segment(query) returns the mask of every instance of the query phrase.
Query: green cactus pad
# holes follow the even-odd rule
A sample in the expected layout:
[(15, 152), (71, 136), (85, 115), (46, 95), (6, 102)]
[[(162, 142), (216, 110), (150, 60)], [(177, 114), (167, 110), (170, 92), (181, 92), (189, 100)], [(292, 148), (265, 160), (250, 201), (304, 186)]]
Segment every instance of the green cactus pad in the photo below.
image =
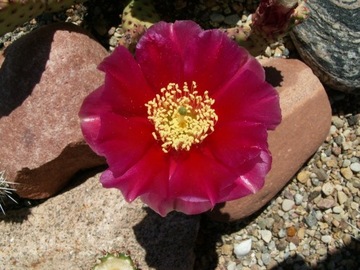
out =
[(13, 30), (18, 26), (45, 12), (53, 12), (62, 10), (67, 8), (76, 3), (83, 2), (87, 0), (0, 0), (0, 36), (4, 35), (4, 34)]
[(120, 39), (118, 43), (123, 46), (127, 47), (130, 51), (134, 51), (135, 47), (138, 41), (145, 31), (155, 23), (161, 20), (155, 9), (151, 0), (132, 0), (124, 9), (122, 16), (122, 23), (121, 27), (124, 35)]
[(160, 20), (160, 18), (155, 9), (151, 0), (132, 0), (125, 8), (123, 12), (122, 19), (122, 28), (126, 31), (133, 32), (131, 31), (136, 30), (139, 25), (144, 26), (142, 27), (148, 28)]
[(107, 254), (99, 260), (102, 261), (94, 267), (93, 270), (135, 270), (137, 269), (134, 264), (130, 256), (121, 253), (119, 254)]

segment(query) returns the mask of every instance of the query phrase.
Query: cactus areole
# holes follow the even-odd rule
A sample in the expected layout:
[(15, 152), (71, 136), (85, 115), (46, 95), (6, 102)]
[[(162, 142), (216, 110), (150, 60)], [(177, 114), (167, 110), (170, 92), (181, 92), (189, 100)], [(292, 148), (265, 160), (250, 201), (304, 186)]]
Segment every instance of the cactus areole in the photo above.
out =
[(271, 166), (271, 157), (267, 142), (267, 131), (276, 127), (281, 120), (278, 94), (274, 88), (266, 82), (263, 68), (246, 50), (240, 47), (223, 33), (217, 30), (203, 30), (193, 21), (177, 21), (173, 23), (160, 22), (149, 28), (138, 42), (134, 56), (125, 48), (120, 46), (100, 64), (99, 69), (105, 72), (105, 82), (85, 99), (79, 113), (82, 131), (87, 142), (96, 153), (106, 157), (109, 168), (100, 176), (103, 187), (120, 189), (126, 200), (130, 202), (138, 197), (158, 213), (163, 216), (173, 210), (191, 214), (197, 214), (211, 209), (218, 203), (239, 198), (258, 191), (264, 185), (264, 179)]

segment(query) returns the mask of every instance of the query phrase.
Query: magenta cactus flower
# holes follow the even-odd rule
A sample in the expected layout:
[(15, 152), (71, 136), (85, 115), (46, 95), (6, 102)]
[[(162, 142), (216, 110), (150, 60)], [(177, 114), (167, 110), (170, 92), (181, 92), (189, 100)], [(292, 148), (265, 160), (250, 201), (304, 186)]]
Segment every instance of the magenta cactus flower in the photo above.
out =
[(211, 209), (218, 203), (239, 198), (258, 191), (263, 186), (265, 176), (271, 168), (271, 157), (267, 142), (267, 131), (276, 127), (281, 120), (278, 94), (274, 88), (266, 82), (263, 68), (246, 50), (240, 47), (223, 33), (217, 30), (203, 30), (193, 21), (178, 21), (174, 23), (160, 22), (148, 29), (136, 46), (135, 56), (122, 46), (117, 47), (114, 52), (101, 63), (99, 67), (105, 74), (105, 83), (85, 99), (79, 113), (82, 131), (87, 142), (96, 153), (106, 158), (109, 167), (101, 176), (101, 184), (107, 188), (118, 188), (129, 203), (138, 197), (158, 213), (163, 216), (174, 210), (189, 214), (198, 214)]

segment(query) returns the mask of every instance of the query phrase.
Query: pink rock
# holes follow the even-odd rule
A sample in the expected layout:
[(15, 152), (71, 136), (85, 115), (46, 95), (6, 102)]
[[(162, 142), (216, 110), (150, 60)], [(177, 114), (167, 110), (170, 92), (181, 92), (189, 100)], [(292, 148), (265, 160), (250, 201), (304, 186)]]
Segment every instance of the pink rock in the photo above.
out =
[(3, 54), (5, 58), (0, 68), (0, 132), (1, 142), (0, 171), (5, 169), (7, 180), (17, 183), (14, 186), (21, 197), (35, 199), (46, 198), (59, 192), (76, 172), (80, 170), (100, 165), (105, 163), (104, 159), (95, 155), (86, 144), (83, 139), (79, 124), (78, 112), (83, 99), (104, 81), (103, 73), (97, 70), (97, 66), (107, 54), (106, 50), (99, 44), (85, 33), (83, 29), (72, 24), (60, 23), (41, 28), (27, 35), (16, 41), (5, 50)]
[(300, 61), (287, 59), (268, 59), (261, 61), (267, 71), (267, 80), (275, 86), (279, 91), (283, 120), (276, 130), (269, 132), (269, 145), (273, 158), (272, 168), (266, 178), (265, 185), (258, 193), (220, 205), (208, 213), (211, 218), (222, 221), (230, 221), (242, 219), (261, 209), (267, 203), (282, 189), (308, 159), (312, 155), (313, 155), (324, 140), (328, 134), (331, 122), (331, 109), (326, 92), (317, 77), (312, 73), (311, 69)]

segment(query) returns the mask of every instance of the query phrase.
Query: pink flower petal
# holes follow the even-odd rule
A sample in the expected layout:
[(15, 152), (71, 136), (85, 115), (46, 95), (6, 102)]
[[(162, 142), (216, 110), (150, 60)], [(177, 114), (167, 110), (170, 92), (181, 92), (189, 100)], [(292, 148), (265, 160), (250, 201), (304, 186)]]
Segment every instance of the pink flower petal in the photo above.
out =
[(202, 213), (207, 211), (213, 207), (209, 200), (202, 201), (196, 200), (187, 199), (189, 200), (184, 200), (179, 198), (171, 199), (165, 198), (156, 194), (152, 193), (148, 193), (141, 196), (141, 200), (151, 208), (155, 211), (162, 216), (166, 216), (170, 212), (175, 210), (189, 215), (193, 215)]
[(244, 163), (256, 159), (264, 149), (268, 149), (267, 140), (267, 130), (263, 125), (254, 123), (233, 122), (221, 123), (220, 122), (215, 127), (215, 131), (210, 135), (208, 137), (204, 143), (209, 148), (213, 155), (220, 163), (234, 171), (237, 175), (242, 172), (242, 167)]
[(227, 37), (224, 33), (217, 30), (208, 30), (201, 33), (198, 38), (190, 40), (185, 52), (185, 81), (195, 81), (199, 87), (198, 91), (209, 91), (210, 95), (219, 90), (225, 84), (236, 74), (237, 76), (247, 70), (251, 70), (261, 78), (265, 78), (264, 70), (255, 58), (251, 57), (249, 53), (235, 42)]
[(106, 72), (105, 83), (105, 90), (101, 99), (111, 105), (113, 111), (126, 116), (141, 115), (146, 116), (146, 110), (145, 103), (146, 103), (155, 96), (155, 92), (148, 85), (138, 64), (128, 50), (122, 46), (118, 46), (110, 56), (106, 58), (99, 66), (102, 71)]
[(170, 24), (163, 22), (158, 23), (151, 27), (140, 40), (136, 48), (136, 58), (148, 82), (154, 89), (159, 90), (164, 87), (165, 87), (171, 82), (178, 83), (182, 86), (183, 82), (184, 64), (184, 50), (187, 46), (188, 42), (197, 37), (202, 30), (197, 24), (191, 21), (177, 21), (176, 23)]
[(254, 160), (249, 161), (245, 164), (243, 164), (243, 168), (244, 174), (240, 175), (233, 185), (226, 188), (226, 190), (223, 190), (223, 194), (226, 194), (222, 197), (221, 201), (228, 201), (237, 199), (256, 192), (262, 188), (264, 184), (266, 175), (269, 171), (271, 167), (272, 158), (269, 152), (267, 150), (261, 151), (260, 155)]
[(112, 177), (102, 177), (101, 181), (104, 187), (115, 187), (121, 190), (127, 201), (132, 201), (137, 197), (149, 192), (161, 195), (166, 198), (168, 195), (168, 173), (169, 175), (168, 157), (164, 155), (161, 148), (156, 144), (152, 144), (136, 163), (134, 163), (122, 176), (115, 176), (113, 170), (117, 168), (110, 167), (109, 169), (112, 173)]
[(245, 71), (228, 83), (221, 91), (216, 93), (213, 97), (216, 101), (214, 105), (214, 108), (219, 117), (219, 121), (225, 122), (230, 121), (238, 121), (260, 123), (269, 129), (273, 129), (281, 122), (281, 112), (279, 104), (279, 96), (275, 89), (269, 84), (261, 80), (254, 74), (250, 71)]
[(147, 119), (135, 117), (128, 118), (112, 113), (106, 113), (101, 116), (101, 126), (96, 143), (97, 147), (96, 148), (98, 154), (106, 156), (106, 160), (112, 171), (115, 177), (121, 176), (132, 167), (141, 160), (152, 145), (156, 143), (151, 134), (153, 127)]
[(186, 202), (198, 201), (200, 202), (209, 201), (212, 207), (218, 202), (219, 198), (218, 191), (224, 187), (231, 184), (238, 176), (229, 170), (222, 164), (216, 160), (207, 149), (201, 147), (197, 150), (196, 145), (191, 152), (178, 156), (172, 156), (172, 171), (169, 180), (171, 184), (169, 188), (169, 197), (178, 198)]
[(105, 111), (109, 111), (110, 107), (108, 103), (104, 102), (100, 98), (103, 92), (104, 88), (105, 87), (101, 86), (97, 90), (93, 91), (90, 95), (85, 98), (79, 112), (79, 116), (81, 121), (81, 127), (83, 135), (85, 139), (94, 151), (97, 152), (96, 149), (97, 149), (96, 142), (101, 125), (100, 115)]

